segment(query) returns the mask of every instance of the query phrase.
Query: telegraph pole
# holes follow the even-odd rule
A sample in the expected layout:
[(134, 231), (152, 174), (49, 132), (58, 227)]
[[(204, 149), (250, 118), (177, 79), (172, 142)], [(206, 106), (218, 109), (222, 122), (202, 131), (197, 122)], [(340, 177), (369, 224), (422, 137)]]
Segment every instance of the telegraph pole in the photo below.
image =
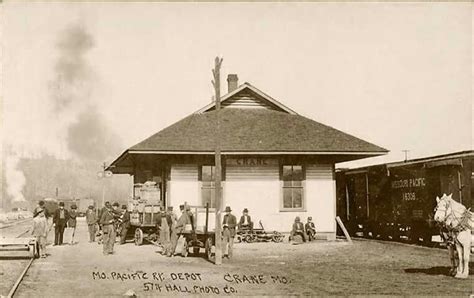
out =
[(102, 206), (104, 206), (105, 198), (105, 178), (108, 178), (113, 176), (112, 172), (107, 170), (107, 165), (105, 161), (102, 166), (102, 171), (99, 171), (97, 174), (98, 178), (102, 180)]
[(215, 230), (215, 264), (218, 265), (222, 264), (222, 249), (221, 226), (222, 199), (221, 184), (221, 176), (222, 170), (221, 161), (220, 138), (220, 117), (219, 113), (220, 107), (220, 70), (223, 59), (219, 57), (215, 57), (215, 67), (212, 71), (214, 79), (212, 81), (215, 91), (215, 112), (216, 116), (215, 151), (215, 193), (216, 207)]
[(404, 159), (405, 163), (408, 159), (408, 152), (411, 150), (402, 150), (405, 154), (405, 161)]

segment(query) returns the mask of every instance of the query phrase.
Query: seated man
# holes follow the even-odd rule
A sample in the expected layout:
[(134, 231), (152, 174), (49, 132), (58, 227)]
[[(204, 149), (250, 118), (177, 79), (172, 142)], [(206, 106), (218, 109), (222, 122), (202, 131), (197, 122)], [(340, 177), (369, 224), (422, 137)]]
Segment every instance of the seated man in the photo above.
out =
[(312, 221), (312, 217), (308, 217), (307, 219), (307, 223), (305, 225), (306, 233), (308, 237), (308, 241), (311, 241), (315, 239), (316, 232), (315, 228), (315, 224)]
[(289, 240), (292, 241), (293, 241), (294, 244), (299, 244), (306, 241), (306, 236), (304, 228), (304, 224), (301, 222), (299, 217), (298, 216), (295, 218), (295, 222), (293, 224), (292, 229)]
[(248, 214), (248, 210), (246, 207), (243, 211), (243, 215), (240, 218), (238, 225), (238, 229), (241, 230), (250, 230), (251, 234), (253, 231), (253, 221), (252, 223), (251, 218)]

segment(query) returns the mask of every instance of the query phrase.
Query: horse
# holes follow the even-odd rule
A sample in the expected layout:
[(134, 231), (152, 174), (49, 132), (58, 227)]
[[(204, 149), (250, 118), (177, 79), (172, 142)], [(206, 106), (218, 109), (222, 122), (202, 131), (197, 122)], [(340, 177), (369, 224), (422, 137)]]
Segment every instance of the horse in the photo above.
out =
[[(452, 199), (452, 194), (448, 195), (444, 194), (441, 198), (436, 197), (437, 205), (434, 211), (434, 220), (440, 224), (444, 230), (444, 235), (448, 242), (448, 248), (452, 264), (452, 273), (456, 272), (454, 277), (462, 279), (468, 278), (469, 272), (469, 262), (471, 246), (471, 231), (474, 225), (474, 214), (468, 210), (465, 206)], [(454, 256), (455, 252), (453, 247), (454, 245), (458, 256), (458, 260), (457, 264)]]

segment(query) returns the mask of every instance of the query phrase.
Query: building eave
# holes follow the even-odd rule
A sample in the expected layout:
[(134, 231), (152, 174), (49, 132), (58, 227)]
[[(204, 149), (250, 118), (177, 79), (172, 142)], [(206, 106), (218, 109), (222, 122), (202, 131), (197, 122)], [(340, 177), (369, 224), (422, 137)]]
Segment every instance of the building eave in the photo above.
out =
[[(362, 152), (340, 151), (221, 151), (221, 154), (226, 155), (368, 155), (375, 156), (384, 155), (389, 152)], [(155, 154), (178, 155), (212, 155), (216, 152), (212, 151), (166, 151), (144, 150), (129, 150), (128, 153), (133, 154)]]

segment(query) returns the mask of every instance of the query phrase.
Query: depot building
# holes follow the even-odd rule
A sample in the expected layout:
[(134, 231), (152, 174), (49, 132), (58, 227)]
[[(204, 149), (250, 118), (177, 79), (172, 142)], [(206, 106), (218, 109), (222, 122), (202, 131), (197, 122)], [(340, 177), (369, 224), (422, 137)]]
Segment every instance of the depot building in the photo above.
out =
[[(238, 84), (237, 75), (228, 75), (228, 93), (221, 98), (219, 145), (222, 153), (222, 180), (223, 206), (230, 206), (238, 220), (244, 208), (248, 209), (256, 229), (261, 221), (265, 229), (289, 232), (296, 216), (305, 221), (308, 216), (312, 217), (320, 237), (334, 240), (336, 232), (336, 202), (335, 163), (386, 154), (388, 150), (302, 116), (249, 83)], [(132, 174), (135, 185), (154, 180), (159, 190), (160, 199), (163, 206), (173, 206), (175, 211), (184, 202), (193, 206), (203, 206), (208, 203), (215, 208), (215, 176), (216, 120), (215, 103), (210, 104), (151, 136), (122, 153), (109, 167), (114, 174)]]

